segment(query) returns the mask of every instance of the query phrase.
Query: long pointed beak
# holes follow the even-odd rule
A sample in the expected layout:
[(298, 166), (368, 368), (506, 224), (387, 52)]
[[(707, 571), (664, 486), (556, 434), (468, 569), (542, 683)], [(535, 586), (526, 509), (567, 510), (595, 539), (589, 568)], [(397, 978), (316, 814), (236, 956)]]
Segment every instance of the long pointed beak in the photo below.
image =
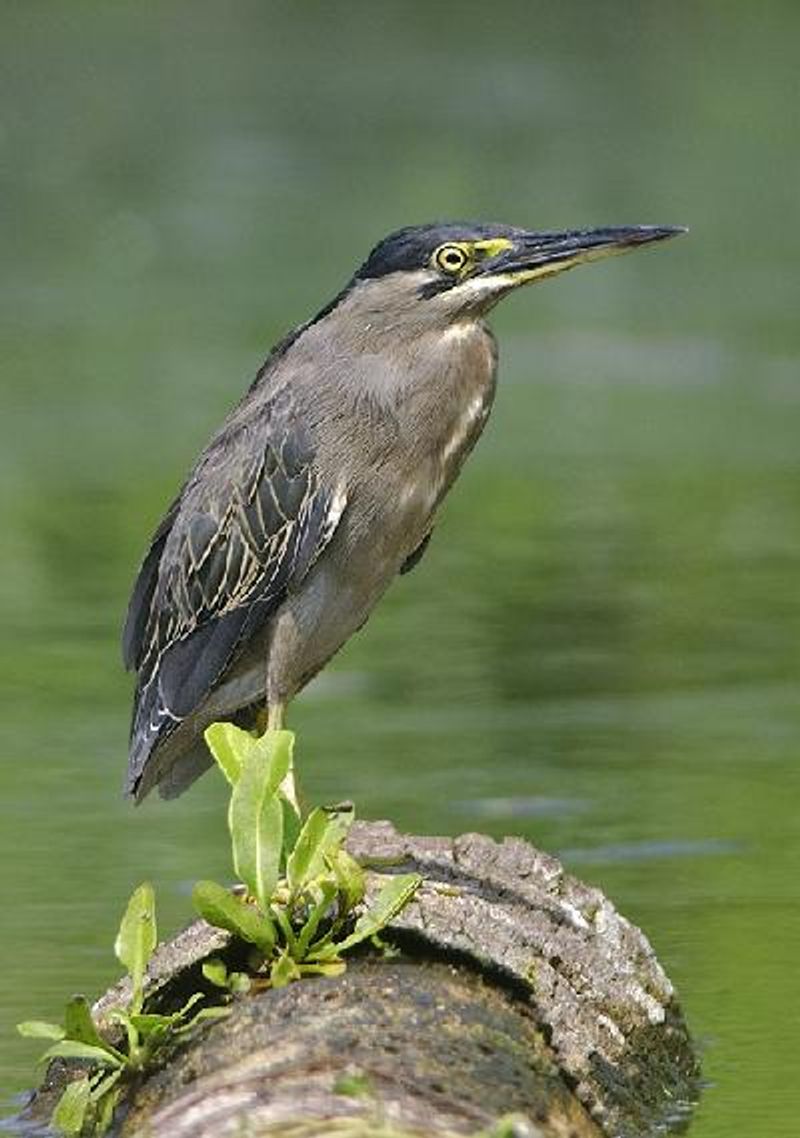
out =
[(685, 227), (635, 226), (563, 232), (523, 233), (514, 236), (509, 243), (509, 247), (483, 263), (474, 275), (505, 279), (509, 285), (523, 284), (557, 274), (577, 265), (622, 254), (645, 245), (666, 240), (687, 232)]

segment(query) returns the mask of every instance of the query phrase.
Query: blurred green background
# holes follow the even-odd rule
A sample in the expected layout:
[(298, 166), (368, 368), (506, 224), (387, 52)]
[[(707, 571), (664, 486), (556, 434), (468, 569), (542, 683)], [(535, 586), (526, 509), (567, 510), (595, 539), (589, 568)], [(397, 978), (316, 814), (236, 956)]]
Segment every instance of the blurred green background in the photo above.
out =
[(119, 665), (118, 633), (132, 578), (150, 532), (193, 458), (280, 334), (321, 307), (383, 233), (406, 222), (468, 217), (544, 228), (637, 223), (689, 224), (689, 238), (520, 292), (492, 318), (501, 343), (501, 388), (491, 425), (445, 509), (428, 554), (293, 711), (303, 782), (312, 800), (355, 798), (362, 813), (419, 831), (517, 833), (563, 855), (569, 868), (602, 886), (651, 937), (703, 1047), (708, 1087), (692, 1128), (693, 1138), (782, 1138), (798, 1130), (799, 946), (800, 437), (799, 8), (796, 3), (261, 3), (5, 2), (0, 13), (3, 370), (0, 505), (2, 511), (0, 789), (0, 1092), (7, 1097), (31, 1084), (37, 1046), (13, 1035), (18, 1018), (55, 1018), (68, 992), (97, 992), (117, 975), (109, 946), (128, 891), (145, 876), (157, 883), (164, 934), (188, 918), (190, 881), (228, 873), (222, 781), (211, 774), (178, 802), (133, 809), (121, 800), (131, 684)]

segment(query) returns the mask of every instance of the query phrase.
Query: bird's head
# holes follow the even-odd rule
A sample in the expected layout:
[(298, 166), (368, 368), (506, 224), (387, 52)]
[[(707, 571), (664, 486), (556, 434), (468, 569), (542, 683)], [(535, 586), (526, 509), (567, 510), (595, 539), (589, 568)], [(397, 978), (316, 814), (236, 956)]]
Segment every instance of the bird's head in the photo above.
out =
[(425, 305), (440, 318), (457, 319), (467, 314), (482, 315), (506, 294), (520, 286), (549, 278), (576, 266), (623, 253), (686, 232), (680, 227), (639, 226), (556, 232), (535, 232), (499, 224), (449, 223), (407, 227), (390, 234), (377, 245), (355, 275), (352, 285), (370, 294), (377, 305), (383, 295), (394, 304), (409, 303), (421, 314)]

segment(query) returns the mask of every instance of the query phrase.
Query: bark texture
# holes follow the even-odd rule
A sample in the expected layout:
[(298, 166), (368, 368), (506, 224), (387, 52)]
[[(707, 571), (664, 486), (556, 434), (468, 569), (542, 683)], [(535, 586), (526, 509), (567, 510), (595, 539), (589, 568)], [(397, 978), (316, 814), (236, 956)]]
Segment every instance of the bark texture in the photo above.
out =
[(121, 1132), (127, 1136), (168, 1135), (172, 1138), (215, 1138), (223, 1135), (326, 1134), (335, 1126), (362, 1127), (366, 1133), (392, 1127), (404, 1134), (477, 1134), (513, 1111), (530, 1116), (528, 1133), (555, 1138), (600, 1138), (600, 1132), (566, 1086), (534, 1021), (515, 1000), (469, 973), (439, 962), (360, 960), (341, 978), (304, 982), (245, 1001), (198, 1046), (186, 1051), (142, 1089)]
[(621, 916), (602, 892), (566, 873), (557, 859), (514, 837), (498, 843), (478, 833), (452, 839), (408, 837), (397, 833), (388, 822), (356, 828), (350, 851), (365, 864), (393, 863), (398, 871), (413, 867), (425, 877), (425, 886), (393, 926), (447, 953), (460, 953), (486, 971), (515, 981), (546, 1034), (559, 1067), (580, 1100), (609, 1135), (641, 1138), (685, 1114), (696, 1093), (697, 1061), (673, 989), (644, 933)]

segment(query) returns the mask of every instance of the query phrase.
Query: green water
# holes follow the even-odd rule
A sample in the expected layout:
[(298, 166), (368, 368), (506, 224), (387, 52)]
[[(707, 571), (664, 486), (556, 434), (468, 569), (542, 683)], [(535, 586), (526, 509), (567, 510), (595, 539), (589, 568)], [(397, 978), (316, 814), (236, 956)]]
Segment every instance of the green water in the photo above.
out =
[(128, 589), (146, 539), (190, 461), (278, 336), (325, 302), (382, 232), (409, 221), (469, 216), (543, 227), (646, 222), (690, 224), (690, 238), (521, 292), (496, 312), (502, 382), (492, 424), (447, 506), (423, 564), (394, 588), (368, 626), (294, 709), (302, 777), (311, 799), (355, 798), (362, 813), (422, 832), (523, 833), (604, 890), (647, 932), (679, 990), (710, 1080), (692, 1128), (692, 1138), (795, 1135), (800, 1097), (795, 1070), (799, 1036), (800, 745), (800, 352), (798, 40), (797, 4), (482, 4), (6, 3), (0, 15), (3, 365), (1, 426), (0, 737), (0, 1093), (7, 1097), (31, 1084), (37, 1047), (12, 1033), (20, 1017), (55, 1018), (68, 992), (98, 993), (117, 974), (109, 949), (123, 899), (144, 876), (156, 882), (165, 934), (187, 919), (190, 881), (228, 873), (221, 781), (209, 775), (180, 802), (132, 809), (120, 799), (130, 690), (116, 645)]

